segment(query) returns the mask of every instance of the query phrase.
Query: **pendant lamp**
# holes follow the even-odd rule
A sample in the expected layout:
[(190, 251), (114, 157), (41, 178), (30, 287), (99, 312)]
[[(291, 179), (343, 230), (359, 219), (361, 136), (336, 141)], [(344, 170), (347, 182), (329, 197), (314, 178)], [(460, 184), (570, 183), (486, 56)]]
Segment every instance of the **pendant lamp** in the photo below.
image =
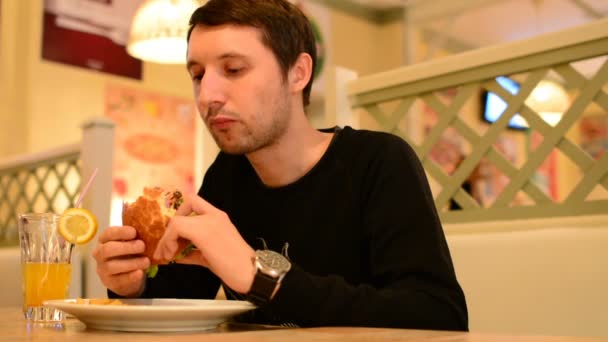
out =
[(526, 105), (538, 113), (545, 122), (552, 126), (556, 126), (563, 114), (568, 108), (570, 104), (570, 100), (568, 94), (560, 84), (554, 81), (548, 80), (542, 80), (536, 87), (525, 101)]
[(200, 5), (200, 1), (194, 0), (147, 0), (137, 10), (132, 21), (129, 40), (127, 50), (130, 55), (144, 61), (166, 64), (185, 64), (187, 47), (186, 36), (189, 27), (188, 23), (191, 15)]

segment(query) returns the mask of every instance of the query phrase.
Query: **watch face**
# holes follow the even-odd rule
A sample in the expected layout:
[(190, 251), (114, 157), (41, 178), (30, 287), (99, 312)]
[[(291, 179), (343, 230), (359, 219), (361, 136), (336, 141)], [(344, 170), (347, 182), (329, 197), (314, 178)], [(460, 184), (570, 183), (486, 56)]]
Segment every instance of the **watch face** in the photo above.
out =
[(291, 263), (284, 256), (279, 253), (275, 252), (271, 250), (257, 250), (256, 253), (258, 262), (260, 266), (260, 270), (268, 275), (276, 277), (285, 273), (291, 268)]

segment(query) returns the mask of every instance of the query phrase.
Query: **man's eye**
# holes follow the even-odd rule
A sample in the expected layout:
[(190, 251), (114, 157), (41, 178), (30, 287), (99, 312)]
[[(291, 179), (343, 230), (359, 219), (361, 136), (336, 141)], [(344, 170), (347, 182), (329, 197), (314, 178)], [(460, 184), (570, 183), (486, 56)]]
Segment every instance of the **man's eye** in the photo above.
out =
[(227, 74), (232, 75), (236, 75), (240, 73), (243, 69), (244, 68), (226, 68), (225, 70)]

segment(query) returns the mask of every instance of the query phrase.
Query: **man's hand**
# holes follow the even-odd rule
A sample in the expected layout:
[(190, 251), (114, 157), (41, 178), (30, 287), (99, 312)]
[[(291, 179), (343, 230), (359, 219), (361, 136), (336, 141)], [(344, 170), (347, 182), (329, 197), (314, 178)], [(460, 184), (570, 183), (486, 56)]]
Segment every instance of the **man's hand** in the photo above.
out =
[(176, 215), (171, 219), (167, 228), (156, 249), (154, 257), (163, 260), (170, 260), (177, 252), (179, 237), (188, 240), (198, 248), (185, 257), (175, 261), (180, 263), (201, 265), (208, 268), (214, 273), (230, 288), (241, 293), (247, 293), (253, 281), (255, 270), (252, 260), (255, 256), (254, 250), (246, 243), (230, 220), (228, 215), (196, 195), (185, 197), (185, 201), (179, 208)]
[(136, 229), (127, 226), (123, 227), (111, 227), (105, 230), (99, 235), (98, 244), (94, 249), (92, 254), (96, 261), (97, 265), (96, 271), (104, 285), (116, 294), (126, 297), (136, 297), (140, 295), (144, 288), (145, 282), (145, 274), (144, 270), (150, 266), (150, 259), (141, 255), (145, 249), (144, 241), (136, 240)]

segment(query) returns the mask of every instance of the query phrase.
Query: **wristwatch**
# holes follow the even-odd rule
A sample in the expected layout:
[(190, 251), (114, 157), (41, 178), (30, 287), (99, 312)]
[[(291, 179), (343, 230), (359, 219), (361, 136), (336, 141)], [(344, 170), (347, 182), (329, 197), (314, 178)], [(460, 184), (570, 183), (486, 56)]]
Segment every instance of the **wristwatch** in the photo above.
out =
[(258, 306), (261, 306), (269, 302), (274, 292), (287, 273), (291, 268), (291, 264), (287, 258), (281, 254), (271, 250), (265, 249), (263, 250), (257, 250), (253, 259), (254, 266), (256, 267), (256, 273), (250, 291), (246, 294), (247, 300)]

